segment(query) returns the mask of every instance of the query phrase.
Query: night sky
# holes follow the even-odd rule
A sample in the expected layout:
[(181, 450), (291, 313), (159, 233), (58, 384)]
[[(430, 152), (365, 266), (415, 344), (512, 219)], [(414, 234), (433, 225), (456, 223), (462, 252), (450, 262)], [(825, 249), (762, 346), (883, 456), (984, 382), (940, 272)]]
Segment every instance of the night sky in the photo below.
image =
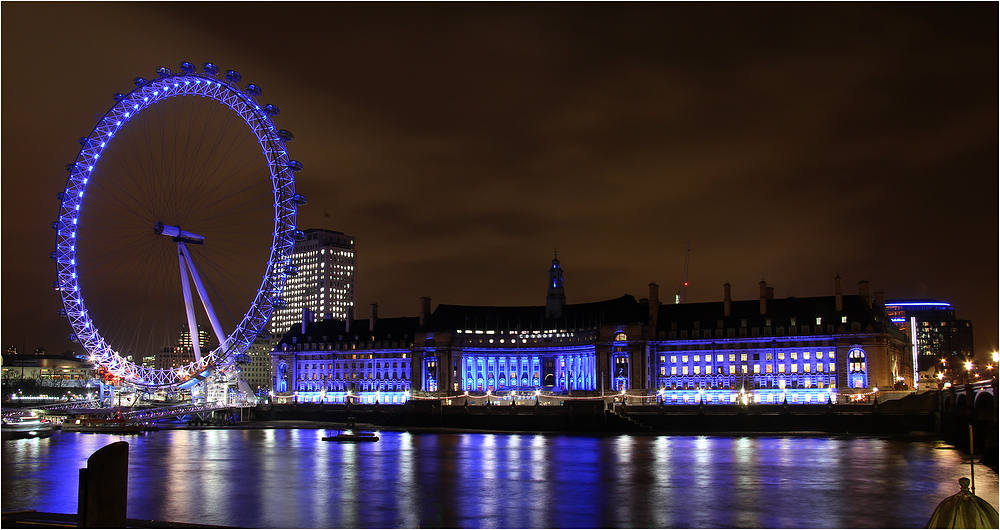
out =
[(65, 339), (71, 328), (58, 314), (52, 230), (69, 164), (116, 92), (129, 92), (134, 76), (155, 77), (156, 67), (211, 61), (264, 88), (261, 101), (281, 107), (275, 124), (296, 134), (289, 153), (306, 166), (296, 183), (310, 203), (299, 211), (299, 227), (338, 230), (357, 237), (357, 317), (367, 317), (369, 303), (378, 302), (380, 317), (417, 315), (420, 296), (430, 296), (435, 304), (544, 305), (548, 264), (558, 247), (569, 304), (647, 293), (648, 282), (659, 282), (662, 299), (671, 300), (683, 276), (686, 242), (691, 241), (689, 302), (721, 301), (724, 281), (732, 282), (734, 299), (756, 299), (760, 279), (775, 287), (775, 297), (832, 295), (838, 273), (850, 295), (862, 279), (891, 298), (935, 298), (953, 303), (959, 318), (973, 321), (977, 356), (998, 348), (998, 6), (994, 1), (972, 4), (570, 4), (82, 3), (2, 2), (2, 301), (4, 346), (44, 347), (52, 353), (81, 348)]

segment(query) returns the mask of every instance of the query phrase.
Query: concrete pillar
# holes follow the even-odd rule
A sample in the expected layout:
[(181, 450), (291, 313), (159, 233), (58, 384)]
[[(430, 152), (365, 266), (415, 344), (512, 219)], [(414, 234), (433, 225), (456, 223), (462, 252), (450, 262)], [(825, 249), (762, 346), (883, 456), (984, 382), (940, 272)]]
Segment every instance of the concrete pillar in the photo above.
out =
[(87, 467), (79, 470), (79, 489), (77, 523), (78, 528), (125, 528), (128, 474), (128, 456), (129, 444), (125, 442), (115, 442), (92, 453), (87, 462)]

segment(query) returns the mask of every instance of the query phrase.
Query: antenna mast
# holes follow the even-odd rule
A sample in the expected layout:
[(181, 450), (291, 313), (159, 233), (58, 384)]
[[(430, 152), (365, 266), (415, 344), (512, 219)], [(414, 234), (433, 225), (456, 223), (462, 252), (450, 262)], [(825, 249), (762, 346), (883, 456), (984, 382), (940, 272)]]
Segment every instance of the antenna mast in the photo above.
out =
[(691, 244), (688, 240), (686, 248), (686, 253), (684, 267), (683, 281), (679, 288), (675, 298), (675, 303), (680, 304), (684, 303), (686, 299), (686, 294), (688, 283), (691, 248)]

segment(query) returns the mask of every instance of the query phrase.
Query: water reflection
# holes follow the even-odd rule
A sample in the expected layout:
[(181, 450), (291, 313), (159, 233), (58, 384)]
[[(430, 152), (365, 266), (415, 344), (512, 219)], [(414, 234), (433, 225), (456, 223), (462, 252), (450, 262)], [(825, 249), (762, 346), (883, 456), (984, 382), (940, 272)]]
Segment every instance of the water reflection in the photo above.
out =
[[(75, 514), (78, 471), (95, 450), (119, 439), (130, 442), (129, 517), (245, 527), (347, 528), (484, 527), (556, 528), (628, 527), (685, 528), (865, 528), (922, 527), (939, 500), (957, 492), (957, 478), (969, 472), (961, 455), (936, 443), (874, 438), (807, 437), (608, 436), (380, 433), (381, 441), (373, 444), (341, 444), (321, 441), (322, 430), (164, 430), (133, 438), (60, 432), (48, 439), (7, 441), (3, 445), (3, 510), (30, 509)], [(977, 494), (997, 503), (997, 474), (977, 465)]]

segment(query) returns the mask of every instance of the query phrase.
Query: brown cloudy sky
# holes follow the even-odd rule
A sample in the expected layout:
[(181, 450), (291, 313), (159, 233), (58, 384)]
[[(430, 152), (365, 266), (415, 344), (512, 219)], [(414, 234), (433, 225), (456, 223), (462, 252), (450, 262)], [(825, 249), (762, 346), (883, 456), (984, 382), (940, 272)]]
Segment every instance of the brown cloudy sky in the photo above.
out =
[(951, 302), (975, 327), (978, 354), (998, 348), (998, 4), (956, 4), (631, 4), (21, 3), (2, 3), (2, 266), (3, 342), (58, 351), (70, 349), (68, 324), (59, 318), (51, 253), (58, 192), (83, 137), (136, 76), (154, 77), (156, 67), (209, 61), (238, 70), (282, 110), (275, 123), (295, 133), (291, 154), (306, 165), (296, 184), (311, 201), (300, 213), (299, 226), (337, 229), (357, 237), (359, 317), (376, 301), (383, 316), (416, 315), (420, 295), (439, 303), (511, 305), (544, 304), (547, 263), (558, 246), (570, 304), (644, 292), (653, 280), (671, 297), (682, 277), (685, 243), (691, 241), (689, 301), (716, 301), (729, 280), (737, 298), (754, 298), (761, 278), (773, 286), (777, 297), (833, 294), (833, 276), (842, 275), (850, 293), (863, 278), (892, 298), (937, 298)]

